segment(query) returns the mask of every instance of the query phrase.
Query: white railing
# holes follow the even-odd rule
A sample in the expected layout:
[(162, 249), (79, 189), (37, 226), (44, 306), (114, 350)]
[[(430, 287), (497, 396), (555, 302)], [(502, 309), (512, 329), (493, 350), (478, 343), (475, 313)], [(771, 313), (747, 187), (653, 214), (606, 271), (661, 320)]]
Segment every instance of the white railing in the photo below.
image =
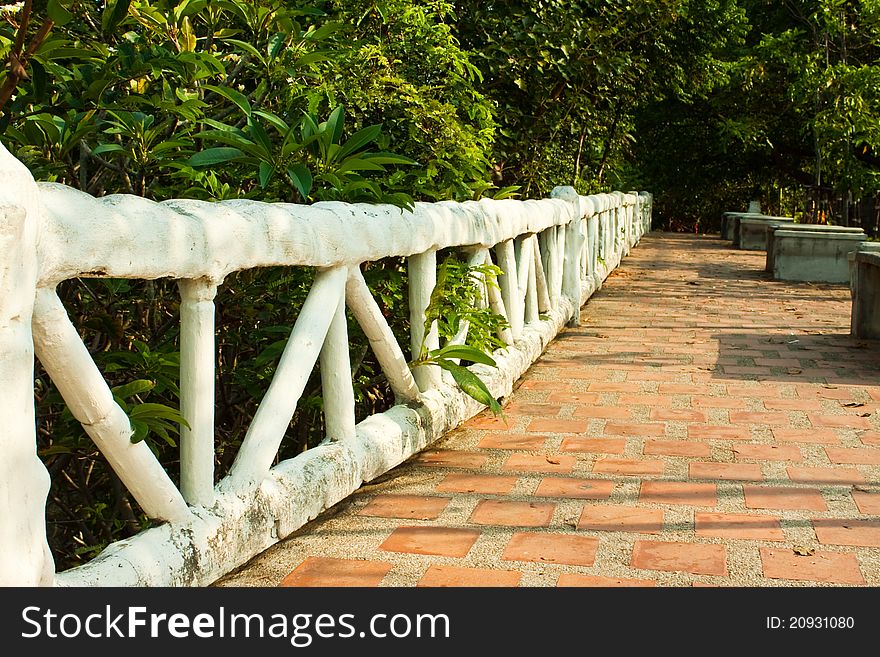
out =
[[(507, 346), (493, 354), (499, 367), (471, 366), (497, 398), (505, 395), (565, 324), (577, 324), (581, 306), (650, 226), (651, 196), (619, 192), (582, 197), (571, 188), (557, 188), (549, 200), (417, 203), (412, 213), (392, 206), (324, 202), (308, 206), (243, 200), (212, 203), (180, 199), (158, 203), (132, 196), (93, 197), (60, 184), (35, 183), (27, 169), (0, 146), (0, 412), (4, 418), (0, 447), (0, 585), (82, 585), (165, 586), (209, 584), (300, 527), (368, 481), (393, 468), (483, 408), (430, 366), (411, 369), (361, 274), (360, 264), (392, 256), (408, 257), (413, 351), (422, 346), (424, 314), (437, 275), (437, 249), (462, 248), (473, 265), (493, 261), (504, 271), (497, 285), (485, 285), (485, 304), (505, 316), (510, 326), (499, 335)], [(191, 428), (181, 427), (179, 489), (144, 442), (132, 444), (130, 424), (78, 334), (54, 289), (60, 281), (77, 277), (176, 278), (181, 296), (181, 411)], [(248, 429), (230, 472), (214, 485), (214, 296), (231, 272), (274, 265), (312, 266), (318, 272), (266, 393)], [(45, 534), (45, 503), (50, 479), (36, 452), (33, 389), (36, 354), (72, 412), (145, 512), (163, 524), (112, 544), (86, 565), (56, 574)], [(397, 399), (397, 405), (356, 424), (345, 310), (359, 322)], [(307, 379), (319, 360), (327, 437), (320, 445), (272, 466)], [(440, 347), (436, 329), (425, 338), (428, 348)]]

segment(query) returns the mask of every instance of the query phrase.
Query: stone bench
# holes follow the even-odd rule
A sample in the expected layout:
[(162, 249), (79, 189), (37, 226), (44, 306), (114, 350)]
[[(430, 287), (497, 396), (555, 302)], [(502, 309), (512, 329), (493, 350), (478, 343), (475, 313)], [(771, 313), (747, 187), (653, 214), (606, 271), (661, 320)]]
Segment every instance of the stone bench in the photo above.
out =
[(738, 227), (736, 228), (732, 246), (744, 250), (765, 250), (767, 243), (768, 226), (772, 224), (794, 223), (794, 219), (790, 217), (745, 214), (738, 218)]
[(772, 223), (767, 227), (766, 244), (766, 259), (765, 270), (769, 273), (773, 274), (775, 265), (775, 236), (776, 230), (810, 232), (827, 234), (831, 233), (852, 234), (861, 236), (862, 241), (867, 238), (862, 228), (820, 224), (778, 223)]
[(753, 200), (749, 202), (748, 209), (744, 212), (736, 211), (726, 212), (722, 213), (720, 238), (727, 240), (733, 240), (736, 227), (739, 218), (745, 215), (761, 215), (761, 206), (759, 201)]
[(850, 333), (853, 337), (865, 339), (880, 339), (880, 243), (874, 242), (862, 242), (857, 250), (850, 254), (849, 259), (852, 270), (850, 286), (852, 300)]
[(836, 283), (845, 283), (850, 281), (849, 254), (857, 250), (866, 237), (863, 233), (823, 231), (819, 230), (812, 231), (799, 229), (789, 230), (789, 226), (779, 226), (773, 230), (773, 278), (779, 280)]

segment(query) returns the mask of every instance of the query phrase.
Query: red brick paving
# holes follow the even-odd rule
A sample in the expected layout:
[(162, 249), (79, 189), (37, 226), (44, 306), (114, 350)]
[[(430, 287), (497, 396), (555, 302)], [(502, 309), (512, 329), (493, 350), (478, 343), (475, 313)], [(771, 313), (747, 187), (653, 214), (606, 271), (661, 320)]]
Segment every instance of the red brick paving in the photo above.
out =
[(677, 440), (646, 440), (644, 445), (643, 454), (648, 455), (683, 456), (698, 457), (709, 457), (711, 454), (711, 448), (710, 444), (702, 442)]
[(500, 495), (508, 495), (519, 479), (513, 476), (457, 473), (448, 473), (435, 489), (437, 492), (468, 493), (474, 493)]
[(546, 436), (527, 434), (488, 434), (476, 445), (481, 448), (534, 451), (540, 450), (544, 445), (546, 441)]
[(642, 481), (640, 489), (639, 500), (644, 503), (675, 505), (694, 507), (714, 507), (717, 503), (717, 485), (713, 483), (698, 483), (667, 481)]
[(865, 583), (855, 554), (815, 551), (811, 554), (800, 555), (789, 549), (761, 547), (760, 554), (764, 576), (769, 578), (802, 581), (813, 583), (828, 583), (857, 585)]
[(548, 527), (555, 508), (553, 503), (539, 502), (529, 502), (498, 500), (482, 500), (478, 504), (471, 515), (469, 522), (480, 525), (491, 525), (533, 527)]
[(633, 567), (641, 569), (669, 571), (683, 571), (695, 574), (717, 575), (722, 576), (726, 574), (726, 548), (722, 545), (675, 542), (645, 541), (640, 540), (635, 543), (632, 560)]
[(738, 480), (762, 480), (763, 476), (760, 464), (731, 463), (691, 462), (689, 465), (689, 477), (693, 479)]
[(581, 452), (611, 454), (623, 454), (626, 447), (626, 439), (618, 438), (564, 438), (559, 449), (566, 452)]
[(794, 461), (803, 461), (803, 455), (800, 449), (794, 446), (783, 446), (772, 444), (743, 444), (733, 447), (734, 454), (738, 460)]
[(404, 518), (426, 520), (436, 519), (443, 511), (450, 502), (451, 497), (442, 497), (407, 495), (377, 495), (364, 508), (359, 511), (359, 515), (394, 518)]
[(564, 587), (656, 587), (656, 580), (625, 578), (618, 578), (588, 575), (574, 574), (561, 574), (558, 579), (557, 586)]
[(570, 473), (576, 461), (575, 457), (567, 454), (547, 455), (537, 455), (514, 453), (509, 456), (505, 461), (502, 467), (502, 471)]
[(521, 578), (521, 573), (514, 570), (507, 570), (431, 565), (415, 586), (422, 587), (513, 587), (518, 586)]
[(599, 540), (593, 537), (573, 535), (519, 532), (513, 535), (502, 556), (502, 560), (511, 561), (525, 561), (566, 564), (581, 566), (591, 566), (594, 562)]
[(820, 543), (826, 544), (871, 547), (880, 547), (880, 519), (874, 518), (844, 519), (823, 519), (813, 519), (813, 526)]
[(481, 531), (467, 528), (454, 528), (423, 526), (405, 526), (396, 528), (386, 540), (378, 548), (382, 550), (417, 554), (455, 557), (464, 557), (479, 537)]
[(760, 541), (784, 541), (784, 535), (778, 518), (771, 516), (719, 513), (696, 512), (695, 517), (695, 532), (697, 536), (710, 536), (733, 539), (746, 539)]
[(792, 481), (806, 483), (818, 483), (842, 485), (851, 484), (855, 485), (865, 483), (865, 477), (860, 471), (853, 468), (797, 467), (789, 467), (787, 470), (789, 477)]
[(604, 505), (589, 505), (584, 507), (577, 526), (580, 530), (603, 531), (620, 531), (647, 534), (658, 534), (662, 530), (664, 515), (663, 511), (658, 509)]
[(377, 587), (392, 567), (391, 563), (360, 560), (340, 559), (320, 557), (308, 557), (278, 584), (285, 587)]
[(544, 477), (533, 494), (539, 497), (557, 497), (575, 499), (607, 499), (612, 493), (614, 486), (614, 482), (609, 480), (586, 479), (555, 477)]
[(857, 490), (853, 490), (852, 496), (860, 512), (867, 515), (871, 515), (880, 516), (880, 491), (876, 492), (872, 492)]
[(581, 326), (561, 333), (510, 396), (504, 419), (484, 412), (317, 519), (228, 578), (228, 585), (247, 585), (250, 570), (269, 563), (283, 586), (880, 586), (880, 417), (880, 345), (849, 338), (850, 295), (847, 286), (772, 281), (764, 271), (764, 252), (741, 252), (715, 237), (651, 233), (643, 239), (581, 311)]
[(815, 511), (824, 511), (828, 509), (819, 488), (766, 486), (744, 484), (743, 488), (746, 507), (752, 509), (781, 509)]

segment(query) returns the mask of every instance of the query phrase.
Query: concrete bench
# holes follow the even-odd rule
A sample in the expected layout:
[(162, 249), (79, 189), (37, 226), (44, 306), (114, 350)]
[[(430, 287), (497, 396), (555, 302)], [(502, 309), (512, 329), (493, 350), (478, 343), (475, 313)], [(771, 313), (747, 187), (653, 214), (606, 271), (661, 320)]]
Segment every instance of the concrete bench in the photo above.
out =
[(857, 250), (848, 255), (852, 271), (850, 282), (850, 288), (852, 300), (851, 315), (851, 327), (850, 332), (853, 337), (867, 339), (880, 339), (880, 243), (872, 242), (862, 242)]
[(826, 234), (832, 233), (853, 234), (861, 236), (862, 241), (866, 239), (866, 235), (862, 229), (857, 227), (849, 227), (832, 225), (818, 224), (780, 223), (772, 223), (767, 227), (766, 246), (766, 259), (765, 270), (769, 273), (773, 274), (775, 265), (775, 234), (778, 229), (789, 231), (816, 232)]
[(850, 273), (848, 255), (857, 250), (866, 237), (863, 233), (834, 232), (828, 231), (789, 230), (787, 226), (780, 226), (773, 230), (773, 278), (779, 280), (837, 283), (845, 283), (850, 281)]
[(794, 218), (786, 217), (746, 214), (739, 218), (738, 223), (732, 246), (744, 250), (766, 250), (768, 226), (772, 224), (794, 223)]
[(722, 213), (720, 238), (727, 240), (732, 240), (737, 226), (738, 219), (745, 215), (761, 215), (761, 207), (759, 201), (752, 200), (749, 204), (747, 211), (743, 212), (737, 211), (726, 212)]

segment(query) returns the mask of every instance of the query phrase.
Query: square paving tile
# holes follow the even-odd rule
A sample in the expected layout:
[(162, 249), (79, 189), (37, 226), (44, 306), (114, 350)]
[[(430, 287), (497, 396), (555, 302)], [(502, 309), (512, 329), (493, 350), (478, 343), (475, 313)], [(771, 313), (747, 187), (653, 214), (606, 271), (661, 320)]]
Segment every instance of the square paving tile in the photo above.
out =
[(626, 446), (626, 438), (594, 438), (570, 437), (564, 439), (560, 447), (561, 451), (574, 452), (598, 453), (611, 454), (620, 454), (624, 453)]
[(677, 542), (665, 542), (638, 540), (635, 544), (631, 563), (633, 567), (642, 569), (668, 571), (688, 572), (696, 574), (715, 575), (723, 576), (727, 574), (726, 561), (726, 550), (723, 545), (713, 544), (701, 544)]
[(853, 468), (793, 467), (787, 467), (788, 476), (792, 481), (806, 483), (822, 483), (834, 485), (856, 485), (865, 483), (865, 477), (861, 472)]
[(657, 455), (691, 457), (709, 457), (711, 454), (711, 445), (705, 442), (682, 440), (646, 440), (644, 445), (643, 452), (646, 455)]
[(812, 523), (819, 542), (824, 544), (843, 545), (866, 547), (880, 547), (880, 519), (873, 518), (865, 519), (814, 519)]
[(569, 473), (571, 472), (576, 462), (576, 457), (564, 454), (552, 455), (538, 455), (515, 453), (508, 457), (501, 468), (503, 471), (528, 472)]
[(717, 505), (717, 486), (713, 483), (704, 483), (661, 481), (643, 481), (640, 486), (639, 501), (645, 503), (676, 505), (713, 507)]
[(820, 511), (827, 511), (827, 506), (819, 489), (815, 488), (771, 486), (766, 486), (743, 484), (743, 488), (745, 500), (745, 507), (759, 509), (803, 510)]
[(530, 502), (499, 500), (482, 500), (477, 505), (470, 518), (471, 523), (483, 525), (493, 525), (521, 527), (548, 527), (555, 509), (555, 504), (542, 502)]
[(837, 464), (853, 464), (876, 465), (880, 464), (880, 449), (872, 448), (842, 448), (824, 447), (825, 451), (830, 461)]
[(483, 453), (458, 450), (430, 450), (421, 453), (416, 457), (415, 461), (421, 465), (426, 466), (471, 469), (480, 469), (488, 460), (488, 455)]
[(502, 560), (513, 561), (524, 561), (548, 563), (556, 563), (583, 566), (592, 566), (595, 560), (599, 539), (591, 537), (574, 535), (518, 532), (512, 536), (502, 556)]
[(803, 460), (803, 455), (800, 449), (793, 445), (759, 444), (739, 444), (733, 447), (734, 454), (738, 460), (797, 461), (798, 462)]
[(746, 427), (718, 426), (693, 424), (688, 426), (688, 437), (692, 439), (701, 440), (750, 440), (752, 437), (750, 429)]
[(420, 587), (518, 587), (521, 577), (521, 573), (513, 570), (506, 570), (460, 567), (440, 565), (431, 565), (415, 586)]
[(734, 539), (769, 541), (783, 541), (785, 537), (778, 518), (773, 516), (724, 513), (716, 513), (696, 512), (695, 517), (695, 535)]
[(575, 499), (606, 499), (610, 497), (614, 487), (614, 482), (609, 480), (572, 478), (562, 477), (544, 477), (533, 494), (537, 497), (557, 497)]
[(689, 477), (695, 479), (740, 480), (762, 480), (763, 477), (760, 464), (733, 463), (691, 462), (689, 465)]
[(880, 516), (880, 492), (873, 492), (853, 490), (852, 496), (860, 512), (864, 514)]
[(514, 476), (484, 474), (448, 473), (444, 478), (434, 489), (438, 492), (469, 493), (503, 495), (509, 494), (519, 479)]
[(838, 415), (821, 415), (809, 413), (808, 418), (814, 427), (828, 427), (852, 429), (871, 429), (871, 424), (868, 418), (850, 414)]
[(836, 431), (832, 429), (823, 429), (811, 428), (807, 429), (795, 428), (793, 429), (773, 428), (772, 432), (775, 440), (782, 442), (791, 442), (821, 444), (835, 444), (839, 443), (840, 439)]
[(374, 497), (368, 504), (358, 511), (358, 515), (378, 517), (428, 520), (436, 519), (448, 505), (451, 498), (430, 496), (381, 494)]
[(656, 460), (622, 459), (608, 458), (600, 458), (595, 461), (592, 469), (593, 473), (604, 474), (627, 475), (633, 476), (644, 475), (662, 475), (665, 471), (666, 465), (664, 461)]
[(395, 552), (453, 557), (464, 557), (479, 537), (481, 532), (477, 529), (424, 526), (405, 526), (396, 528), (391, 534), (380, 546), (382, 550)]
[(789, 548), (759, 548), (764, 576), (768, 578), (813, 582), (857, 585), (866, 583), (859, 567), (858, 560), (854, 554), (816, 551), (811, 555), (799, 555)]
[(557, 587), (656, 587), (656, 580), (631, 578), (618, 578), (570, 573), (565, 573), (560, 575), (557, 581)]
[(384, 577), (392, 568), (392, 564), (379, 561), (355, 560), (312, 556), (307, 558), (295, 569), (283, 579), (279, 586), (286, 587), (375, 587), (379, 585)]
[(477, 446), (481, 448), (513, 450), (519, 450), (536, 451), (542, 449), (546, 441), (546, 436), (535, 434), (487, 434), (482, 439)]
[(589, 420), (585, 419), (580, 420), (562, 419), (535, 418), (530, 420), (528, 427), (528, 431), (533, 432), (556, 433), (582, 433), (588, 430), (589, 424)]
[(629, 532), (648, 534), (656, 534), (661, 532), (664, 518), (664, 510), (658, 509), (613, 505), (589, 505), (584, 507), (576, 527), (580, 530)]

